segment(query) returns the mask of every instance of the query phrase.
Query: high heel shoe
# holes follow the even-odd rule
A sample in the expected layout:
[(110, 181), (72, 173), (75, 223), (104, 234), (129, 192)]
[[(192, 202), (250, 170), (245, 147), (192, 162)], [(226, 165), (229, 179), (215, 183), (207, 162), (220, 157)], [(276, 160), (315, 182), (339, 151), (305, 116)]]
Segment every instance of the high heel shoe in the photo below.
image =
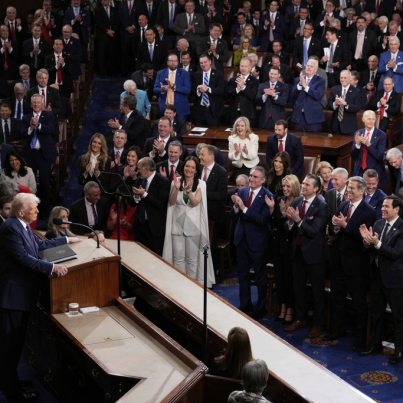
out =
[[(288, 313), (285, 315), (284, 322), (282, 322), (286, 325), (290, 324), (294, 321), (293, 320), (294, 313)], [(287, 316), (288, 317), (292, 318), (290, 320), (286, 320)]]
[(277, 316), (275, 319), (276, 322), (283, 321), (285, 320), (286, 312), (287, 311), (282, 311), (281, 310), (280, 315), (283, 315), (284, 313), (284, 317)]

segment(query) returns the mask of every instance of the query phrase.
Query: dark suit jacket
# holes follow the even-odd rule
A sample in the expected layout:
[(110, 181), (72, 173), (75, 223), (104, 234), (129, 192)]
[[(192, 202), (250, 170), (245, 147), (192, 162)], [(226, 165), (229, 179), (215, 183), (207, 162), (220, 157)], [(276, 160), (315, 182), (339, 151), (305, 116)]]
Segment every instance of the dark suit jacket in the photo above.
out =
[[(348, 35), (352, 30), (356, 29), (356, 25), (355, 22), (352, 22), (347, 28), (347, 17), (345, 17), (342, 19), (341, 26), (341, 30)], [(356, 14), (357, 16), (357, 13)]]
[[(397, 92), (393, 90), (388, 98), (387, 103), (388, 107), (386, 111), (388, 118), (392, 116), (395, 116), (400, 113), (402, 100), (401, 99), (401, 95), (397, 93)], [(377, 105), (380, 100), (380, 99), (384, 97), (384, 90), (378, 90), (375, 95), (372, 99), (367, 108), (374, 111), (378, 110), (378, 109)]]
[(138, 70), (133, 73), (131, 78), (136, 84), (138, 89), (144, 90), (145, 91), (148, 89), (147, 93), (149, 98), (150, 99), (153, 95), (153, 89), (155, 84), (156, 76), (157, 78), (157, 73), (154, 69), (153, 77), (150, 81), (148, 87), (148, 88), (146, 86), (144, 82), (143, 74), (141, 70)]
[[(167, 208), (170, 189), (170, 181), (162, 175), (157, 172), (156, 173), (147, 190), (147, 197), (141, 198), (139, 203), (136, 203), (133, 198), (128, 199), (131, 206), (138, 206), (142, 203), (144, 203), (150, 229), (153, 236), (157, 237), (161, 237), (165, 235), (165, 231)], [(137, 207), (134, 220), (134, 225), (137, 226), (140, 209)], [(142, 184), (144, 180), (142, 178), (138, 178), (135, 183), (134, 187), (139, 188)]]
[[(128, 150), (124, 148), (121, 154), (120, 162), (122, 166), (125, 166), (126, 164), (126, 159), (128, 152)], [(112, 146), (112, 148), (108, 150), (108, 155), (110, 158), (112, 163), (115, 159), (114, 149)]]
[[(13, 150), (13, 146), (4, 143), (1, 145), (0, 154), (1, 159), (0, 164), (0, 169), (3, 170), (4, 164), (5, 161), (8, 153)], [(1, 165), (2, 163), (3, 165), (3, 166)]]
[[(189, 72), (191, 79), (192, 77), (192, 76), (197, 70), (197, 65), (192, 63), (191, 63), (190, 62), (188, 72)], [(178, 66), (179, 68), (184, 69), (183, 64), (184, 63), (179, 63)]]
[(120, 4), (118, 9), (119, 21), (120, 19), (121, 36), (122, 40), (128, 40), (129, 38), (134, 36), (134, 33), (130, 34), (126, 29), (127, 27), (132, 26), (137, 27), (138, 23), (138, 19), (137, 10), (144, 4), (139, 1), (133, 1), (131, 13), (129, 16), (128, 3), (125, 1)]
[(0, 307), (4, 309), (24, 311), (29, 311), (36, 302), (39, 295), (39, 274), (46, 275), (50, 275), (53, 268), (53, 264), (39, 258), (37, 253), (41, 250), (66, 244), (66, 238), (62, 237), (49, 241), (42, 241), (34, 234), (35, 246), (32, 242), (27, 231), (16, 217), (10, 217), (1, 225), (0, 232), (0, 258), (2, 263), (0, 269)]
[[(49, 86), (51, 85), (48, 82), (47, 88), (46, 101), (46, 105), (47, 107), (50, 103), (51, 105), (52, 111), (55, 116), (57, 116), (60, 112), (62, 107), (60, 99), (60, 95), (58, 90)], [(27, 99), (30, 100), (33, 94), (41, 93), (38, 86), (36, 86), (27, 91)]]
[(21, 124), (21, 120), (16, 119), (11, 116), (10, 115), (11, 124), (11, 128), (9, 124), (9, 136), (6, 140), (5, 138), (5, 134), (3, 132), (3, 126), (1, 121), (0, 123), (0, 138), (3, 142), (8, 143), (19, 141), (21, 137), (20, 128)]
[[(79, 31), (80, 26), (81, 28), (81, 32), (79, 32), (80, 38), (82, 38), (82, 44), (87, 45), (89, 41), (89, 34), (88, 29), (91, 28), (91, 17), (90, 12), (84, 9), (84, 7), (80, 6), (80, 13), (82, 20), (81, 22), (75, 22), (73, 28), (73, 32)], [(74, 11), (72, 7), (65, 11), (63, 19), (63, 25), (71, 25), (71, 22), (74, 18)]]
[(221, 24), (223, 19), (223, 9), (215, 1), (214, 6), (216, 11), (214, 15), (213, 14), (210, 21), (210, 18), (208, 12), (208, 7), (206, 3), (205, 4), (205, 5), (199, 8), (198, 12), (203, 16), (205, 29), (204, 35), (209, 35), (209, 28), (210, 24), (214, 23), (218, 23)]
[[(339, 62), (339, 67), (333, 67), (333, 71), (337, 82), (340, 82), (340, 72), (346, 68), (351, 62), (350, 53), (347, 44), (338, 41), (336, 48), (333, 55), (333, 63)], [(326, 70), (327, 61), (319, 66)], [(330, 44), (328, 42), (327, 47), (330, 47)]]
[[(376, 256), (378, 257), (378, 264), (383, 286), (387, 288), (403, 288), (403, 222), (400, 216), (389, 230), (387, 234), (383, 237), (381, 246), (378, 250), (373, 247), (373, 245), (370, 246), (372, 262), (375, 265), (374, 261)], [(386, 220), (380, 219), (374, 223), (373, 231), (379, 234), (377, 235), (380, 237), (385, 226)]]
[[(68, 54), (64, 58), (65, 63), (63, 67), (61, 67), (63, 87), (63, 96), (64, 96), (69, 98), (71, 93), (74, 92), (72, 77), (72, 67)], [(54, 54), (51, 54), (45, 57), (45, 69), (47, 69), (49, 74), (49, 80), (48, 85), (56, 83), (57, 70), (56, 69), (56, 58)]]
[[(145, 3), (141, 3), (140, 7), (136, 10), (137, 16), (137, 20), (140, 15), (145, 15), (147, 18), (149, 27), (153, 27), (156, 23), (156, 21), (158, 9), (159, 4), (155, 1), (153, 1), (152, 9), (151, 12), (151, 16), (148, 10), (148, 3), (144, 2)], [(132, 12), (133, 14), (133, 9)]]
[[(69, 221), (89, 226), (88, 225), (88, 219), (86, 207), (84, 197), (72, 203), (70, 207)], [(109, 215), (109, 207), (107, 198), (101, 197), (96, 206), (97, 213), (98, 217), (98, 224), (93, 227), (93, 230), (99, 230), (105, 232), (106, 227), (106, 223)], [(83, 235), (89, 232), (89, 230), (85, 228), (78, 226), (71, 225), (71, 228), (74, 233), (78, 235)]]
[[(301, 63), (299, 64), (304, 65), (304, 36), (297, 36), (294, 42), (293, 58), (293, 62), (296, 64)], [(321, 42), (312, 36), (311, 38), (308, 50), (308, 57), (315, 55), (320, 59), (322, 54), (322, 49)]]
[(39, 40), (39, 47), (41, 51), (37, 56), (37, 69), (34, 68), (35, 58), (33, 55), (31, 58), (31, 53), (34, 47), (33, 39), (31, 38), (24, 41), (23, 44), (22, 56), (23, 62), (29, 65), (32, 74), (36, 70), (44, 67), (44, 63), (45, 57), (49, 54), (51, 50), (49, 42), (41, 38)]
[(271, 115), (274, 122), (281, 119), (286, 120), (287, 118), (287, 114), (285, 110), (285, 106), (287, 102), (289, 94), (289, 88), (287, 84), (284, 84), (279, 81), (276, 82), (275, 90), (278, 94), (276, 99), (270, 96), (269, 95), (264, 103), (262, 98), (264, 94), (264, 90), (271, 87), (271, 83), (272, 82), (268, 81), (259, 85), (255, 103), (262, 105), (261, 110), (259, 128), (268, 128), (268, 122), (270, 115)]
[(362, 12), (368, 11), (366, 12), (372, 12), (370, 11), (369, 10), (368, 1), (365, 1), (364, 4), (364, 11), (362, 11), (362, 9), (361, 2), (359, 2), (353, 6), (353, 7), (355, 11), (355, 15), (359, 16), (363, 13)]
[[(325, 37), (325, 29), (326, 31), (325, 25), (323, 26), (320, 25), (324, 18), (326, 13), (327, 12), (323, 11), (316, 17), (314, 25), (314, 36), (315, 36), (320, 39), (321, 38)], [(336, 18), (337, 19), (342, 20), (339, 16), (338, 12), (334, 10), (332, 18)], [(330, 24), (329, 22), (329, 26), (330, 28)], [(321, 2), (321, 0), (318, 1)]]
[(135, 109), (131, 114), (127, 122), (128, 123), (124, 123), (124, 113), (120, 112), (118, 119), (123, 129), (126, 131), (128, 140), (125, 146), (126, 149), (130, 148), (131, 146), (136, 145), (142, 149), (146, 140), (149, 136), (151, 132), (150, 120), (144, 118), (142, 114)]
[(20, 55), (19, 47), (16, 41), (11, 40), (11, 45), (12, 49), (13, 49), (11, 53), (7, 52), (7, 58), (8, 70), (4, 69), (5, 59), (5, 53), (0, 53), (0, 77), (9, 80), (14, 80), (19, 78)]
[[(175, 116), (174, 119), (173, 125), (173, 129), (176, 134), (175, 139), (181, 142), (182, 142), (182, 136), (187, 132), (186, 123), (185, 121)], [(158, 137), (159, 133), (158, 132), (158, 127), (159, 119), (155, 120), (153, 125), (152, 136), (154, 137)]]
[[(170, 2), (162, 1), (158, 7), (156, 23), (162, 25), (166, 34), (169, 34), (169, 32), (173, 33), (174, 32), (169, 29), (170, 22), (169, 17), (169, 10), (171, 6)], [(174, 9), (174, 22), (175, 22), (177, 15), (185, 11), (182, 5), (176, 3)]]
[[(13, 116), (14, 117), (16, 109), (16, 100), (15, 95), (13, 95), (6, 99), (5, 98), (5, 103), (7, 103), (11, 108), (11, 112), (12, 110), (11, 116)], [(30, 113), (31, 109), (30, 105), (30, 101), (27, 101), (27, 95), (25, 95), (22, 101), (22, 111), (23, 115)]]
[[(265, 202), (265, 196), (272, 198), (273, 194), (263, 187), (262, 186), (250, 207), (245, 214), (239, 210), (236, 214), (233, 207), (230, 214), (232, 218), (237, 222), (234, 235), (234, 242), (235, 246), (239, 245), (245, 237), (248, 248), (253, 251), (260, 251), (268, 247), (270, 233), (269, 224), (270, 209)], [(238, 190), (238, 195), (242, 200), (245, 206), (250, 192), (250, 187), (246, 187)]]
[[(285, 17), (278, 12), (275, 18), (275, 28), (273, 31), (273, 35), (274, 39), (279, 40), (283, 42), (284, 40), (284, 36), (286, 32), (287, 26)], [(259, 30), (262, 36), (262, 48), (267, 50), (267, 43), (269, 43), (270, 32), (269, 25), (265, 31), (264, 26), (265, 20), (270, 20), (270, 13), (268, 13), (261, 17)]]
[(67, 45), (66, 44), (63, 38), (63, 51), (63, 55), (68, 55), (71, 61), (72, 65), (72, 80), (78, 80), (78, 78), (82, 73), (80, 64), (82, 60), (82, 47), (80, 42), (78, 39), (71, 37)]
[[(329, 207), (329, 221), (328, 225), (332, 225), (331, 224), (332, 219), (336, 212), (337, 208), (337, 193), (336, 189), (332, 188), (326, 192), (324, 197), (326, 202)], [(347, 192), (347, 187), (346, 185), (345, 192)]]
[[(377, 41), (377, 36), (374, 32), (369, 29), (366, 29), (362, 53), (362, 59), (367, 64), (369, 56), (370, 56), (376, 53)], [(350, 32), (348, 37), (348, 41), (350, 48), (350, 53), (353, 61), (357, 43), (357, 29)]]
[[(228, 51), (228, 46), (227, 42), (221, 39), (217, 40), (216, 48), (216, 52), (219, 56), (217, 60), (214, 56), (210, 50), (210, 36), (206, 36), (208, 37), (201, 38), (198, 43), (197, 50), (198, 56), (204, 53), (209, 54), (213, 61), (213, 65), (219, 70), (223, 72), (224, 68), (223, 67), (223, 62), (227, 62), (229, 58)], [(192, 61), (197, 62), (197, 59)]]
[[(373, 207), (377, 217), (377, 219), (381, 219), (382, 217), (382, 212), (381, 210), (384, 198), (387, 196), (384, 192), (377, 188), (376, 190), (370, 199), (368, 203), (369, 205)], [(365, 201), (365, 197), (364, 195), (364, 199)]]
[[(387, 179), (383, 160), (386, 149), (386, 134), (380, 130), (375, 127), (371, 140), (371, 146), (367, 150), (367, 169), (374, 169), (378, 172), (379, 178), (379, 187), (385, 186)], [(352, 159), (355, 160), (355, 164), (353, 172), (353, 176), (358, 176), (361, 168), (364, 147), (361, 145), (360, 149), (356, 149), (356, 144), (354, 139), (351, 155)], [(365, 132), (365, 128), (358, 131), (362, 134), (366, 133)]]
[[(349, 275), (362, 275), (369, 272), (369, 254), (363, 247), (363, 241), (359, 229), (360, 225), (365, 224), (367, 228), (373, 227), (373, 225), (376, 220), (376, 214), (373, 208), (362, 200), (355, 210), (345, 228), (340, 229), (333, 244), (335, 253), (339, 254), (343, 263), (344, 274)], [(349, 207), (350, 201), (344, 201), (339, 206), (334, 215), (339, 216), (341, 212), (346, 218)], [(329, 234), (333, 236), (336, 235), (333, 223), (329, 227)]]
[[(30, 77), (29, 80), (29, 89), (37, 85), (38, 85), (36, 78), (32, 77)], [(19, 83), (24, 84), (22, 78), (19, 79), (14, 81), (13, 80), (12, 88), (14, 88), (15, 84)]]
[[(287, 64), (281, 63), (280, 68), (280, 72), (283, 78), (283, 82), (285, 83), (292, 84), (292, 80), (291, 73), (289, 66)], [(263, 78), (263, 82), (265, 82), (269, 80), (269, 72), (271, 67), (271, 63), (269, 64), (264, 64), (262, 68), (264, 73)]]
[(229, 117), (237, 117), (237, 112), (238, 104), (240, 104), (241, 115), (246, 117), (250, 120), (255, 119), (257, 116), (255, 101), (258, 89), (259, 81), (255, 78), (249, 75), (246, 81), (246, 88), (242, 91), (236, 92), (237, 83), (236, 82), (236, 77), (231, 78), (229, 82), (228, 89), (229, 113)]
[[(209, 85), (207, 86), (211, 88), (211, 93), (208, 93), (211, 113), (214, 118), (219, 118), (223, 113), (223, 106), (225, 87), (225, 83), (223, 75), (221, 71), (215, 69), (211, 69)], [(203, 81), (204, 73), (200, 70), (192, 75), (192, 92), (198, 97), (194, 104), (194, 114), (203, 113), (200, 111), (201, 107), (201, 103), (203, 95), (197, 96), (197, 87), (204, 84)]]
[[(293, 18), (291, 22), (289, 23), (288, 32), (288, 38), (292, 40), (298, 38), (298, 37), (299, 36), (295, 37), (295, 33), (301, 26), (300, 18)], [(305, 24), (309, 23), (310, 24), (314, 24), (314, 20), (310, 18), (306, 18), (306, 20)]]
[[(94, 13), (95, 17), (96, 29), (96, 34), (97, 40), (101, 42), (105, 42), (109, 40), (109, 39), (113, 39), (117, 40), (117, 36), (119, 27), (119, 18), (117, 10), (113, 7), (110, 7), (109, 10), (110, 17), (109, 19), (105, 9), (102, 5), (97, 7), (96, 8)], [(106, 30), (110, 29), (115, 32), (114, 38), (112, 38), (106, 34)]]
[(207, 199), (208, 219), (217, 222), (221, 222), (225, 220), (225, 211), (224, 206), (226, 201), (227, 195), (227, 188), (228, 178), (227, 171), (219, 165), (215, 163), (210, 173), (206, 184), (207, 188)]
[[(55, 126), (55, 119), (54, 114), (50, 112), (42, 111), (40, 115), (39, 122), (41, 128), (37, 130), (37, 137), (40, 143), (40, 150), (44, 159), (52, 159), (58, 156), (58, 152), (55, 145), (53, 138)], [(22, 119), (20, 129), (21, 133), (21, 137), (25, 140), (22, 148), (22, 152), (23, 156), (29, 155), (27, 154), (31, 152), (30, 144), (33, 138), (33, 132), (28, 136), (28, 130), (30, 127), (30, 121), (33, 116), (33, 113), (25, 115)]]
[[(280, 56), (279, 54), (280, 60), (280, 64), (284, 64), (290, 67), (290, 58), (287, 52), (281, 51)], [(266, 56), (264, 63), (264, 65), (269, 64), (271, 64), (272, 60), (272, 56), (276, 55), (275, 54), (271, 52)]]
[[(313, 264), (324, 263), (327, 257), (328, 251), (326, 236), (326, 229), (329, 213), (329, 208), (325, 202), (316, 196), (305, 213), (302, 224), (298, 227), (295, 223), (291, 229), (292, 233), (291, 257), (294, 257), (297, 247), (297, 235), (299, 232), (300, 238), (302, 254), (306, 263)], [(300, 197), (295, 197), (290, 207), (297, 208), (300, 212), (303, 204), (304, 198), (303, 196)], [(285, 223), (285, 230), (289, 232), (288, 220)]]
[(137, 51), (136, 70), (140, 70), (142, 63), (149, 63), (153, 65), (154, 71), (158, 71), (162, 69), (166, 68), (167, 64), (166, 65), (168, 53), (165, 43), (155, 40), (154, 50), (153, 55), (153, 60), (151, 60), (149, 50), (149, 43), (146, 41), (139, 43), (137, 47)]
[(166, 35), (165, 32), (162, 38), (160, 36), (160, 42), (165, 43), (166, 46), (168, 50), (170, 50), (174, 49), (174, 40), (170, 35)]
[[(144, 145), (143, 152), (143, 157), (149, 157), (149, 153), (153, 150), (153, 146), (154, 140), (159, 138), (159, 137), (158, 133), (156, 136), (147, 138)], [(168, 158), (168, 149), (169, 145), (171, 142), (176, 140), (176, 138), (170, 136), (165, 146), (165, 152), (164, 156), (160, 157), (161, 161), (159, 161), (158, 156), (159, 155), (155, 155), (154, 160), (155, 164), (156, 163), (167, 160)]]
[[(341, 132), (346, 134), (350, 134), (354, 132), (358, 129), (357, 120), (357, 112), (361, 109), (360, 100), (360, 94), (358, 90), (350, 84), (345, 100), (347, 103), (348, 108), (344, 107), (343, 118), (340, 123)], [(328, 102), (328, 108), (333, 111), (331, 123), (331, 129), (333, 132), (337, 131), (338, 125), (338, 120), (339, 106), (334, 110), (333, 103), (335, 102), (336, 96), (342, 97), (343, 91), (343, 87), (339, 85), (332, 88)]]
[[(103, 190), (109, 191), (110, 187), (110, 176), (108, 175), (102, 174), (98, 176), (92, 175), (94, 176), (87, 175), (87, 177), (84, 176), (86, 166), (89, 162), (85, 162), (85, 153), (79, 157), (78, 164), (78, 168), (79, 174), (77, 180), (79, 184), (83, 187), (90, 181), (94, 181), (98, 183), (101, 187), (102, 195), (105, 195)], [(106, 161), (105, 166), (99, 166), (99, 171), (110, 173), (111, 171), (111, 159), (108, 155), (108, 159)], [(84, 196), (83, 190), (80, 196)]]
[[(169, 179), (171, 170), (169, 162), (169, 160), (168, 159), (156, 164), (156, 171), (159, 173), (161, 173), (161, 167), (163, 170), (164, 168), (167, 175), (168, 180)], [(183, 164), (183, 161), (179, 160), (175, 172), (180, 172), (180, 170)]]
[[(371, 74), (369, 69), (367, 69), (360, 73), (360, 80), (359, 84), (363, 87), (364, 87), (370, 82), (370, 78)], [(381, 74), (377, 71), (377, 72), (375, 75), (374, 81), (373, 82), (375, 91), (378, 87), (380, 78), (381, 78)]]
[[(291, 159), (292, 163), (292, 168), (293, 174), (297, 176), (301, 180), (305, 172), (304, 163), (304, 151), (301, 139), (299, 136), (292, 134), (294, 133), (287, 132), (287, 135), (285, 145), (285, 150), (289, 155)], [(266, 159), (267, 163), (271, 166), (274, 156), (279, 152), (278, 147), (278, 140), (275, 134), (267, 136), (266, 149)]]

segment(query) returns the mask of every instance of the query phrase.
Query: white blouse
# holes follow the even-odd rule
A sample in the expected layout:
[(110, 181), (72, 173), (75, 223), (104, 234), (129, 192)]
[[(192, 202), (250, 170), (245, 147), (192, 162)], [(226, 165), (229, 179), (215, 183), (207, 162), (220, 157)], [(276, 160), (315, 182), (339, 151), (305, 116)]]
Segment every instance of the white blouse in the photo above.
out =
[[(233, 165), (238, 168), (241, 168), (243, 165), (248, 168), (253, 168), (259, 164), (258, 150), (259, 146), (259, 136), (253, 133), (249, 133), (249, 138), (242, 139), (237, 135), (232, 135), (228, 137), (229, 145), (229, 152), (228, 157), (232, 162)], [(239, 143), (240, 147), (240, 151), (237, 156), (235, 155), (236, 151), (234, 145)], [(248, 151), (247, 155), (243, 150), (244, 145), (246, 145)]]

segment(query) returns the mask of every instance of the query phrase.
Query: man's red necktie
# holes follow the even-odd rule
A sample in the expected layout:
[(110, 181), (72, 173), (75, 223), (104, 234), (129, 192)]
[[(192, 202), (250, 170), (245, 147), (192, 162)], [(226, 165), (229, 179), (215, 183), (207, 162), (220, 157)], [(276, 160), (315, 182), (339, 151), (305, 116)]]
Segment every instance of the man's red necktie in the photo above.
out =
[[(303, 219), (306, 211), (305, 210), (307, 201), (305, 200), (304, 199), (299, 215), (301, 219), (302, 221)], [(300, 245), (301, 243), (300, 239), (300, 235), (298, 231), (297, 236), (297, 245)]]
[[(380, 120), (382, 120), (384, 116), (385, 108), (384, 106), (381, 106), (380, 111)], [(388, 98), (388, 93), (386, 93), (385, 97), (384, 98), (387, 102)]]
[(283, 146), (283, 140), (279, 140), (280, 144), (279, 148), (279, 152), (283, 152), (284, 151)]
[(246, 202), (246, 205), (244, 205), (248, 208), (250, 208), (252, 202), (253, 196), (253, 191), (251, 190), (250, 194)]
[(174, 167), (175, 167), (172, 163), (171, 167), (170, 176), (170, 181), (172, 182), (174, 178)]
[[(363, 147), (363, 153), (362, 164), (361, 166), (364, 171), (367, 167), (367, 156), (368, 150), (367, 152), (367, 147), (365, 144)], [(369, 138), (370, 132), (367, 132), (367, 136), (365, 137)]]
[(11, 21), (11, 25), (12, 39), (15, 40), (16, 40), (16, 35), (14, 26), (15, 22), (14, 20), (12, 23)]
[(8, 69), (8, 63), (7, 61), (8, 51), (9, 50), (5, 49), (4, 54), (4, 69)]
[(118, 172), (117, 171), (118, 166), (117, 161), (118, 161), (120, 156), (119, 151), (116, 151), (115, 158), (115, 164), (113, 168), (112, 169), (112, 173)]
[(348, 223), (351, 217), (352, 213), (353, 202), (352, 204), (351, 201), (349, 207), (346, 218), (346, 222)]
[(203, 168), (205, 169), (205, 171), (203, 179), (204, 182), (207, 182), (208, 177), (207, 176), (208, 172), (208, 168), (207, 167)]
[[(61, 84), (62, 82), (62, 73), (60, 65), (57, 72), (57, 76), (58, 84)], [(57, 56), (57, 62), (59, 62), (60, 56)]]

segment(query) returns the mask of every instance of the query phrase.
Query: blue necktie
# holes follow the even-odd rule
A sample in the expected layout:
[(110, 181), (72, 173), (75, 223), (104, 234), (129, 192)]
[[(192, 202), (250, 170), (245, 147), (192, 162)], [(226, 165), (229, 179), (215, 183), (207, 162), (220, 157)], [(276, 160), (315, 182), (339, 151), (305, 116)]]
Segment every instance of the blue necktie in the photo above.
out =
[(172, 3), (171, 7), (171, 11), (170, 24), (169, 26), (171, 30), (173, 29), (174, 21), (174, 6)]
[(303, 61), (303, 65), (306, 66), (308, 61), (308, 42), (305, 38), (304, 40), (304, 44)]
[(18, 101), (17, 110), (17, 119), (21, 120), (22, 116), (21, 103), (21, 101)]
[(192, 21), (191, 16), (190, 14), (189, 17), (188, 25), (192, 25)]
[[(144, 224), (146, 220), (146, 211), (144, 202), (140, 202), (139, 207), (138, 205), (139, 211), (139, 222), (142, 224)], [(144, 179), (142, 186), (143, 189), (147, 190), (147, 179)]]
[(368, 203), (370, 201), (371, 197), (371, 195), (367, 195), (365, 199), (366, 202)]
[(330, 53), (328, 63), (328, 73), (333, 73), (333, 66), (332, 68), (331, 63), (333, 63), (333, 56), (334, 52), (333, 47), (333, 43), (330, 47)]
[[(30, 146), (31, 149), (35, 148), (35, 146), (37, 142), (38, 138), (37, 137), (37, 126), (35, 126), (34, 131), (33, 137), (31, 141)], [(36, 114), (36, 117), (39, 121), (39, 113), (37, 116)]]
[[(203, 95), (203, 105), (207, 106), (209, 102), (209, 97), (208, 92), (204, 92)], [(209, 83), (208, 77), (208, 73), (205, 73), (203, 85), (208, 87)]]

